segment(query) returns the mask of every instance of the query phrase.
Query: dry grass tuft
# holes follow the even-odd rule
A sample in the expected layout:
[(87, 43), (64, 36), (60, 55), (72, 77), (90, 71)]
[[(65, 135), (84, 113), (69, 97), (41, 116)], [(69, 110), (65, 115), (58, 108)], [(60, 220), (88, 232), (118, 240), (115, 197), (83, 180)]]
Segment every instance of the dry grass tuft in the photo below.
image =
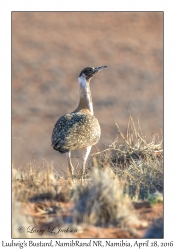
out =
[(119, 138), (118, 136), (115, 141), (104, 150), (100, 152), (90, 155), (92, 156), (88, 169), (90, 170), (92, 166), (96, 166), (100, 168), (104, 168), (108, 167), (118, 176), (120, 183), (123, 183), (124, 192), (129, 194), (135, 200), (148, 198), (147, 197), (151, 194), (157, 191), (162, 192), (163, 190), (163, 140), (159, 139), (159, 135), (154, 135), (151, 142), (147, 142), (146, 137), (147, 136), (143, 136), (140, 126), (139, 119), (137, 119), (137, 126), (135, 126), (132, 116), (130, 114), (126, 136), (122, 133), (117, 123), (116, 124), (118, 131)]
[(17, 200), (19, 201), (26, 202), (28, 201), (33, 202), (37, 202), (45, 200), (52, 200), (54, 199), (58, 201), (68, 201), (70, 197), (72, 190), (72, 186), (70, 185), (58, 185), (58, 179), (54, 169), (53, 169), (52, 165), (47, 164), (47, 166), (43, 166), (40, 168), (36, 168), (33, 163), (30, 162), (27, 166), (26, 169), (18, 169), (12, 168), (12, 187), (13, 193)]
[(128, 225), (132, 219), (132, 221), (139, 221), (135, 213), (130, 199), (128, 195), (124, 195), (121, 187), (117, 178), (113, 174), (113, 178), (111, 178), (111, 172), (108, 170), (103, 171), (95, 168), (92, 173), (92, 183), (87, 183), (84, 187), (78, 185), (74, 193), (74, 197), (75, 205), (74, 209), (73, 218), (76, 223), (81, 223), (79, 222), (87, 223), (98, 226), (121, 225)]

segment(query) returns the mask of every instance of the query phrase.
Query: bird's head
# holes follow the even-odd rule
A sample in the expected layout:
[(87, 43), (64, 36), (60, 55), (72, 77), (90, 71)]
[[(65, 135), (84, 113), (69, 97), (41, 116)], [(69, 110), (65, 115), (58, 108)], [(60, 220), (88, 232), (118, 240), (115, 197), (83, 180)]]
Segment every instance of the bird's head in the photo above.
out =
[(78, 78), (79, 83), (83, 85), (86, 81), (90, 81), (92, 77), (98, 73), (100, 71), (106, 68), (108, 66), (102, 66), (94, 68), (94, 67), (89, 66), (85, 68), (80, 72), (80, 74)]

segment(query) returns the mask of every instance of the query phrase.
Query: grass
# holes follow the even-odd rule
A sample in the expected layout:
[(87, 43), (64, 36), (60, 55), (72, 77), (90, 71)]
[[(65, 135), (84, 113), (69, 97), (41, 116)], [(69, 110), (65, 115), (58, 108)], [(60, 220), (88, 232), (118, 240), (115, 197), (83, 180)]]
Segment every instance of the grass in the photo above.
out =
[[(13, 204), (12, 208), (13, 216), (13, 237), (17, 238), (22, 234), (17, 233), (17, 227), (21, 225), (33, 224), (40, 228), (46, 228), (49, 226), (74, 225), (75, 228), (84, 224), (107, 228), (108, 227), (114, 227), (131, 228), (135, 225), (141, 223), (138, 215), (133, 206), (133, 201), (146, 200), (152, 205), (158, 202), (162, 202), (163, 182), (163, 143), (161, 138), (160, 140), (157, 134), (153, 136), (152, 141), (148, 142), (142, 133), (138, 119), (136, 127), (130, 114), (126, 135), (123, 134), (117, 124), (118, 136), (112, 144), (107, 146), (105, 150), (91, 155), (88, 162), (87, 173), (87, 179), (82, 187), (77, 175), (76, 185), (72, 184), (67, 176), (61, 178), (57, 174), (52, 164), (43, 162), (42, 166), (36, 168), (33, 160), (27, 163), (26, 169), (12, 168), (12, 196)], [(69, 204), (68, 210), (64, 207), (66, 203)], [(64, 234), (60, 237), (69, 237)], [(43, 218), (41, 221), (38, 216)], [(24, 210), (28, 212), (23, 213)]]
[(81, 222), (86, 223), (93, 225), (105, 227), (112, 226), (110, 225), (117, 226), (121, 226), (128, 225), (128, 222), (132, 220), (137, 220), (137, 216), (134, 211), (131, 200), (127, 194), (124, 195), (122, 189), (118, 180), (116, 176), (111, 176), (111, 172), (107, 169), (103, 171), (99, 169), (95, 168), (92, 173), (92, 179), (90, 185), (88, 183), (83, 187), (79, 185), (77, 187), (74, 194), (73, 199), (75, 203), (73, 216), (74, 222), (79, 223)]
[(35, 164), (31, 161), (27, 164), (26, 169), (18, 169), (12, 168), (12, 192), (15, 196), (18, 201), (25, 202), (29, 201), (34, 202), (45, 200), (59, 199), (61, 201), (66, 201), (68, 200), (70, 195), (69, 194), (71, 191), (71, 187), (67, 186), (67, 187), (63, 189), (57, 185), (57, 175), (54, 170), (52, 166), (48, 164), (44, 166), (44, 161), (42, 167), (36, 169)]
[(155, 193), (151, 194), (149, 194), (148, 198), (148, 202), (153, 206), (158, 203), (162, 203), (163, 201), (163, 194), (157, 191)]
[(130, 114), (126, 136), (122, 133), (117, 123), (116, 124), (118, 131), (119, 137), (110, 145), (108, 145), (106, 149), (101, 152), (92, 155), (92, 157), (96, 156), (96, 158), (91, 160), (89, 168), (90, 169), (96, 165), (100, 168), (110, 168), (123, 184), (124, 192), (129, 194), (133, 200), (142, 199), (148, 198), (149, 194), (151, 194), (157, 191), (162, 192), (163, 190), (163, 140), (159, 139), (159, 135), (154, 135), (151, 141), (147, 143), (146, 136), (143, 136), (140, 126), (139, 120), (137, 120), (137, 126), (135, 126), (132, 116)]

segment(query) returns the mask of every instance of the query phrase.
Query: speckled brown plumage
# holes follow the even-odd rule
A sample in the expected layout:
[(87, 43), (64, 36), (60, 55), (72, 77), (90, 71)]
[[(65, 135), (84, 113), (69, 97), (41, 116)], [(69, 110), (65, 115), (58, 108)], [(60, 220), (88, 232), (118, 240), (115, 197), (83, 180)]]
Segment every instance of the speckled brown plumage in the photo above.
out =
[(52, 139), (52, 144), (53, 148), (61, 153), (63, 153), (77, 149), (79, 149), (94, 145), (95, 144), (99, 141), (101, 132), (99, 123), (97, 119), (92, 115), (87, 113), (78, 112), (74, 113), (67, 114), (61, 117), (56, 123), (53, 130)]

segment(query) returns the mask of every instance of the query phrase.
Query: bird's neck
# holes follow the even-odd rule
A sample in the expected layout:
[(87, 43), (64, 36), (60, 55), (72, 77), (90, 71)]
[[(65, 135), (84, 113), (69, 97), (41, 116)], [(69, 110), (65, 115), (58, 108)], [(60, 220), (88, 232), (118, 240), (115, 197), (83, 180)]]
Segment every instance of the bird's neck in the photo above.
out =
[(91, 94), (90, 87), (90, 81), (87, 81), (85, 77), (82, 76), (78, 78), (79, 86), (79, 100), (78, 105), (75, 111), (76, 112), (80, 111), (83, 112), (91, 113), (93, 116), (93, 106)]

